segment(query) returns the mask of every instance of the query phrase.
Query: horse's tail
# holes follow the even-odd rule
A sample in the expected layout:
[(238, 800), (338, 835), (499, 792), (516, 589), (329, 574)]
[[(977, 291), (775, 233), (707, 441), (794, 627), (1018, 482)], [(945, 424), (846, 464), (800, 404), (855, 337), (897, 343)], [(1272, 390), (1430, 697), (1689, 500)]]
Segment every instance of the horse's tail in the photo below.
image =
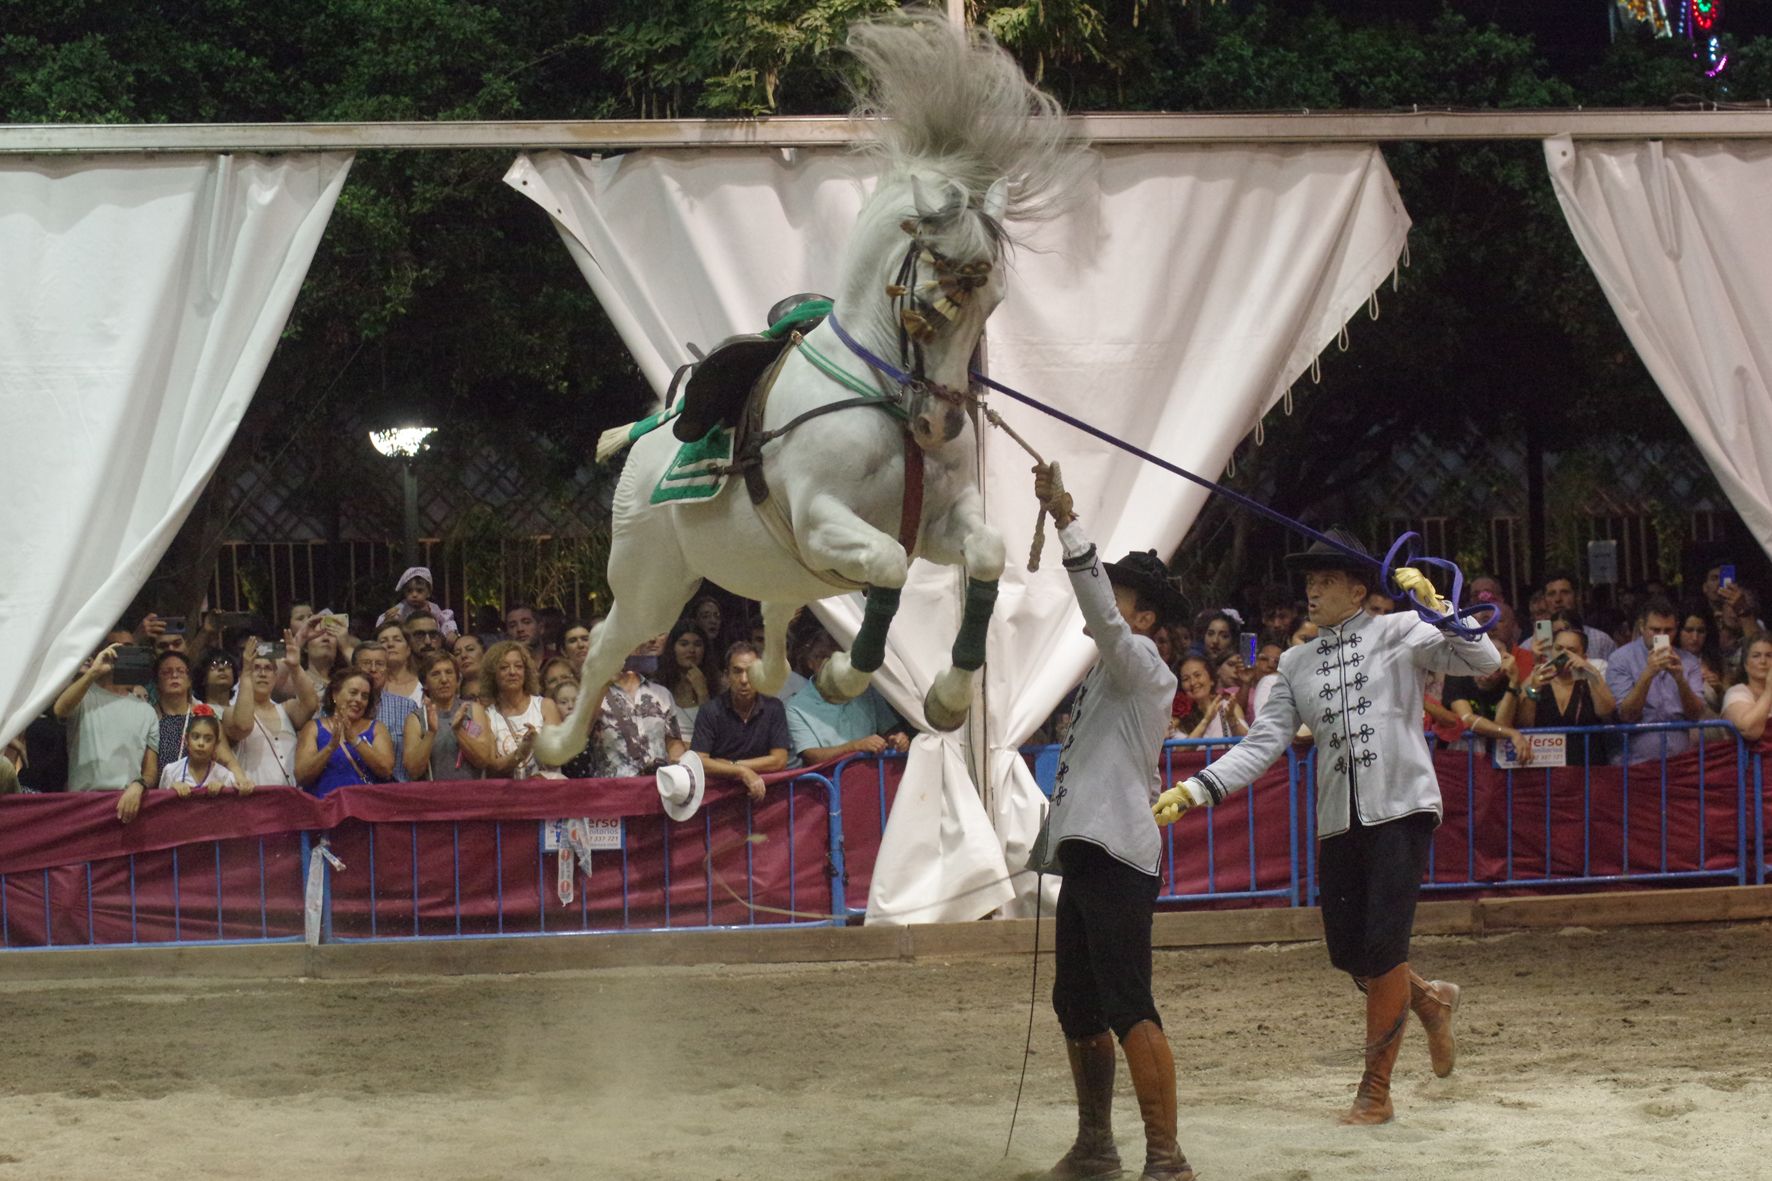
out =
[(595, 462), (600, 463), (608, 461), (627, 448), (635, 440), (634, 428), (640, 424), (636, 422), (608, 429), (599, 435), (595, 453)]
[(673, 418), (681, 409), (680, 401), (676, 406), (638, 421), (606, 430), (599, 435), (595, 456), (596, 462), (605, 462), (621, 452), (631, 443)]
[(865, 70), (865, 82), (856, 91), (855, 116), (875, 119), (875, 142), (866, 148), (884, 156), (888, 173), (919, 162), (943, 170), (975, 198), (1001, 177), (1011, 179), (1008, 216), (1019, 219), (1056, 214), (1078, 194), (1087, 163), (1086, 146), (1069, 139), (1059, 102), (1032, 85), (1017, 62), (985, 30), (964, 28), (925, 8), (860, 22), (851, 26), (847, 45)]

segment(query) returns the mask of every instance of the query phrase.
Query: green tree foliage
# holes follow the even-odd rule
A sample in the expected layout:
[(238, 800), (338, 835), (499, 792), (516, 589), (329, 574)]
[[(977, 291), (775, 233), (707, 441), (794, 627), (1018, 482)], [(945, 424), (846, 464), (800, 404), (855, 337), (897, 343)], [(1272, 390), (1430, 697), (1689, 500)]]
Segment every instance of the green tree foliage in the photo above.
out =
[(591, 38), (605, 68), (619, 78), (627, 110), (641, 117), (826, 113), (841, 109), (841, 88), (833, 84), (837, 73), (831, 60), (852, 20), (898, 7), (890, 0), (684, 0), (618, 0), (604, 30)]
[[(572, 118), (835, 113), (846, 106), (840, 43), (852, 19), (896, 7), (894, 0), (311, 0), (296, 5), (199, 0), (173, 5), (129, 5), (100, 0), (7, 0), (0, 29), (0, 116), (11, 122), (154, 122)], [(263, 387), (222, 471), (225, 478), (254, 456), (309, 469), (342, 441), (335, 425), (344, 412), (386, 421), (419, 411), (442, 425), (444, 459), (482, 441), (504, 448), (544, 487), (573, 480), (603, 427), (635, 417), (651, 396), (542, 215), (499, 182), (510, 153), (360, 153)], [(1344, 512), (1398, 437), (1540, 430), (1562, 439), (1597, 429), (1675, 429), (1574, 248), (1549, 189), (1537, 144), (1390, 145), (1384, 150), (1414, 219), (1410, 265), (1378, 324), (1355, 324), (1353, 348), (1326, 357), (1324, 391), (1301, 396), (1297, 415), (1273, 419), (1265, 448), (1245, 451), (1237, 481), (1296, 513)], [(1684, 46), (1627, 35), (1588, 74), (1555, 75), (1530, 39), (1459, 14), (1470, 7), (1383, 0), (1237, 0), (967, 0), (969, 17), (991, 29), (1070, 109), (1289, 110), (1663, 105), (1673, 99), (1752, 102), (1772, 94), (1772, 43), (1731, 41), (1731, 70), (1707, 81)], [(218, 479), (147, 594), (161, 604), (193, 601), (234, 506)], [(322, 516), (356, 491), (319, 480), (302, 492)], [(1201, 530), (1231, 528), (1214, 507)]]

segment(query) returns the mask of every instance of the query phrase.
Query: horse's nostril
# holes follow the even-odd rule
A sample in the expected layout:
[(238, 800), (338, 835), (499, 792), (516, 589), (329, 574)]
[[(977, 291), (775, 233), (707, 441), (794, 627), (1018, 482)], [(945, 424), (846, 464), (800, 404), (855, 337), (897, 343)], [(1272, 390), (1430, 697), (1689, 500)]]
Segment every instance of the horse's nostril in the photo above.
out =
[(946, 413), (944, 440), (951, 440), (957, 437), (963, 428), (965, 420), (959, 409), (949, 408)]

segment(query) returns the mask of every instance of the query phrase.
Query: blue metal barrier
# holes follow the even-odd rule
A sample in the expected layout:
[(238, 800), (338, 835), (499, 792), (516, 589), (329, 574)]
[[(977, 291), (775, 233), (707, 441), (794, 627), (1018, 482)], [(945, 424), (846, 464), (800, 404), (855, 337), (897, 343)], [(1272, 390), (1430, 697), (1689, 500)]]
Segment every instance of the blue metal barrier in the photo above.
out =
[[(566, 920), (548, 905), (554, 894), (545, 846), (545, 821), (493, 821), (495, 882), (489, 923), (468, 923), (461, 874), (461, 823), (440, 821), (368, 825), (364, 862), (347, 870), (367, 887), (352, 928), (340, 923), (333, 868), (319, 861), (321, 899), (317, 941), (422, 940), (643, 930), (843, 925), (848, 918), (841, 804), (837, 783), (825, 774), (806, 772), (771, 787), (786, 792), (786, 833), (758, 833), (749, 801), (745, 802), (745, 829), (719, 847), (709, 811), (682, 826), (657, 817), (662, 831), (662, 923), (629, 920), (628, 831), (641, 817), (622, 820), (620, 917), (614, 926), (596, 926), (589, 911), (589, 882), (574, 870), (578, 905)], [(296, 942), (304, 940), (304, 900), (319, 832), (231, 840), (225, 886), (222, 840), (0, 877), (0, 950)], [(511, 827), (533, 842), (534, 894), (521, 931), (509, 922), (504, 870)], [(698, 903), (686, 914), (672, 886), (670, 842), (692, 829), (704, 853)], [(786, 840), (784, 898), (758, 900), (754, 839), (773, 835)], [(816, 791), (827, 811), (823, 834), (812, 850), (796, 847), (801, 790)], [(448, 831), (450, 882), (420, 875), (420, 828), (431, 841)], [(138, 860), (171, 902), (150, 915), (137, 901)], [(831, 893), (809, 898), (801, 887), (808, 854), (817, 858)], [(95, 921), (94, 869), (114, 879), (112, 912)], [(715, 858), (737, 855), (743, 849), (744, 882), (719, 876)], [(426, 889), (445, 891), (447, 917), (425, 909)], [(396, 852), (410, 855), (410, 866), (398, 866), (390, 882), (385, 861)], [(27, 882), (31, 894), (30, 923), (16, 912)], [(716, 908), (744, 912), (741, 921), (716, 921)], [(277, 858), (267, 864), (266, 840), (281, 843)], [(257, 845), (255, 876), (247, 848)], [(121, 914), (125, 881), (129, 912)], [(390, 905), (399, 917), (388, 921)]]
[[(877, 805), (877, 813), (878, 829), (883, 833), (890, 808), (887, 794), (888, 782), (887, 768), (890, 764), (905, 762), (908, 756), (895, 751), (887, 750), (873, 755), (857, 753), (843, 757), (828, 770), (829, 779), (835, 786), (832, 807), (842, 816), (842, 791), (847, 770), (857, 766), (872, 766), (874, 774), (874, 800)], [(832, 910), (845, 914), (851, 920), (859, 920), (866, 915), (866, 897), (861, 898), (859, 906), (849, 904), (845, 896)], [(840, 825), (833, 835), (833, 863), (844, 863), (847, 843)], [(848, 876), (845, 870), (844, 883), (846, 892)]]
[(1763, 753), (1756, 748), (1752, 757), (1754, 825), (1754, 850), (1755, 884), (1764, 885), (1772, 875), (1772, 866), (1769, 866), (1766, 838), (1766, 815), (1763, 764)]
[[(1724, 880), (1749, 885), (1769, 882), (1763, 753), (1749, 747), (1726, 721), (1542, 729), (1531, 733), (1565, 733), (1593, 755), (1614, 738), (1624, 747), (1697, 732), (1698, 762), (1675, 814), (1696, 828), (1690, 843), (1670, 847), (1670, 775), (1664, 756), (1626, 766), (1591, 763), (1561, 771), (1528, 767), (1501, 771), (1500, 797), (1479, 817), (1477, 759), (1490, 757), (1473, 743), (1465, 753), (1462, 865), (1448, 873), (1443, 854), (1430, 850), (1426, 889), (1432, 892)], [(575, 913), (551, 915), (543, 825), (533, 821), (506, 821), (494, 827), (498, 866), (506, 855), (506, 827), (521, 830), (520, 842), (534, 841), (533, 861), (521, 856), (525, 875), (533, 869), (539, 913), (526, 912), (533, 929), (517, 930), (509, 922), (502, 867), (490, 892), (491, 930), (475, 930), (465, 916), (488, 899), (463, 890), (460, 823), (450, 825), (448, 907), (431, 909), (421, 921), (426, 886), (419, 872), (420, 824), (383, 825), (371, 835), (362, 871), (369, 886), (365, 934), (339, 929), (331, 871), (322, 863), (320, 939), (406, 940), (620, 931), (840, 925), (864, 912), (849, 900), (843, 772), (869, 762), (877, 779), (860, 806), (886, 820), (889, 763), (897, 754), (849, 757), (824, 773), (804, 772), (787, 783), (823, 792), (827, 827), (816, 853), (795, 847), (797, 792), (787, 794), (789, 841), (785, 907), (758, 903), (754, 838), (757, 835), (747, 804), (744, 835), (716, 849), (712, 820), (705, 811), (698, 829), (662, 823), (664, 881), (661, 922), (630, 911), (626, 819), (620, 859), (622, 894), (618, 924), (597, 926), (583, 881)], [(304, 896), (317, 833), (203, 842), (167, 851), (0, 876), (0, 950), (27, 950), (35, 947), (202, 945), (301, 941)], [(1176, 829), (1164, 829), (1165, 885), (1160, 901), (1280, 900), (1290, 905), (1315, 905), (1316, 899), (1315, 748), (1294, 748), (1288, 755), (1283, 819), (1271, 794), (1258, 806), (1255, 792), (1210, 811), (1177, 849)], [(669, 843), (689, 835), (706, 851), (694, 903), (687, 904), (672, 890)], [(716, 893), (714, 861), (744, 843), (744, 884), (738, 902)], [(1201, 748), (1209, 761), (1237, 740), (1174, 740), (1164, 746), (1162, 771), (1173, 782), (1178, 753)], [(801, 897), (802, 858), (817, 854), (825, 862), (829, 901)], [(1056, 773), (1058, 746), (1024, 749), (1042, 791), (1050, 795)], [(1277, 839), (1272, 825), (1284, 823), (1290, 873), (1276, 883), (1271, 869), (1264, 883), (1257, 841), (1265, 838), (1267, 864), (1272, 867)], [(1713, 774), (1706, 757), (1722, 743), (1733, 748), (1733, 784)], [(1652, 838), (1637, 825), (1637, 855), (1632, 854), (1632, 800), (1637, 799), (1638, 819), (1659, 816), (1659, 831)], [(138, 898), (138, 875), (173, 900), (156, 908)], [(1619, 828), (1617, 846), (1596, 844), (1597, 822)], [(1204, 891), (1180, 889), (1180, 875), (1200, 873), (1204, 858)], [(1580, 864), (1556, 856), (1558, 847), (1574, 850), (1571, 830), (1579, 825)], [(1608, 766), (1605, 782), (1617, 790), (1596, 796), (1594, 766)], [(1733, 840), (1718, 833), (1725, 800), (1734, 820)], [(1540, 820), (1524, 815), (1543, 784)], [(379, 846), (398, 880), (391, 895), (386, 865), (377, 866)], [(101, 911), (95, 873), (110, 903)], [(1572, 787), (1579, 773), (1579, 818)]]
[[(1485, 740), (1466, 734), (1465, 871), (1461, 877), (1445, 878), (1437, 852), (1431, 847), (1424, 890), (1451, 891), (1728, 879), (1744, 884), (1750, 879), (1748, 858), (1740, 855), (1748, 844), (1749, 752), (1727, 721), (1713, 720), (1689, 723), (1662, 723), (1634, 726), (1538, 727), (1523, 734), (1558, 734), (1580, 738), (1585, 764), (1556, 769), (1531, 767), (1499, 768), (1505, 783), (1503, 849), (1504, 870), (1498, 874), (1478, 874), (1476, 867), (1479, 832), (1475, 810), (1478, 748)], [(1697, 840), (1694, 869), (1670, 869), (1667, 742), (1670, 734), (1697, 731)], [(1735, 865), (1706, 869), (1711, 849), (1706, 816), (1707, 804), (1719, 789), (1710, 784), (1705, 757), (1720, 739), (1735, 747), (1736, 767), (1732, 796), (1737, 833)], [(1579, 871), (1559, 871), (1554, 867), (1558, 835), (1555, 812), (1557, 772), (1581, 772), (1581, 865)], [(1621, 788), (1616, 808), (1605, 811), (1621, 823), (1617, 872), (1596, 872), (1594, 771), (1597, 766), (1619, 774)], [(1645, 866), (1632, 860), (1630, 833), (1632, 791), (1651, 767), (1655, 776), (1660, 821), (1654, 863)], [(1517, 854), (1516, 786), (1531, 777), (1543, 783), (1543, 862), (1528, 867)], [(1627, 759), (1633, 739), (1658, 736), (1663, 753), (1652, 761), (1610, 765), (1599, 758), (1607, 744), (1596, 740), (1619, 735)]]
[[(577, 914), (565, 921), (549, 918), (548, 821), (494, 822), (496, 871), (492, 930), (470, 930), (465, 922), (460, 872), (459, 823), (451, 825), (454, 875), (451, 885), (452, 905), (448, 931), (424, 931), (421, 917), (423, 884), (419, 874), (419, 822), (409, 822), (412, 868), (402, 900), (410, 914), (410, 929), (387, 930), (379, 920), (383, 900), (376, 868), (376, 827), (371, 827), (368, 864), (368, 935), (339, 934), (328, 897), (328, 942), (419, 941), (696, 929), (737, 929), (844, 925), (848, 915), (844, 902), (846, 883), (840, 792), (834, 779), (822, 773), (806, 772), (772, 785), (771, 791), (787, 789), (787, 896), (783, 907), (757, 901), (754, 841), (768, 835), (757, 832), (753, 807), (745, 802), (745, 834), (718, 848), (711, 814), (704, 808), (699, 817), (681, 825), (659, 815), (662, 849), (661, 923), (632, 922), (628, 836), (642, 817), (623, 817), (621, 846), (621, 919), (618, 926), (598, 926), (591, 921), (589, 882), (575, 871)], [(798, 868), (803, 851), (796, 847), (798, 795), (794, 788), (808, 785), (822, 790), (826, 811), (825, 835), (817, 852), (824, 861), (830, 897), (807, 900), (800, 897)], [(532, 914), (534, 929), (515, 929), (504, 891), (505, 831), (516, 825), (524, 849), (532, 839), (537, 906)], [(700, 896), (693, 921), (681, 921), (673, 891), (671, 845), (689, 828), (697, 829), (703, 855)], [(738, 890), (718, 874), (714, 858), (736, 852), (743, 847), (745, 868), (742, 897), (723, 898), (717, 890)], [(741, 906), (748, 917), (740, 922), (716, 922), (716, 908)]]
[[(89, 862), (20, 874), (0, 874), (0, 951), (22, 951), (96, 946), (115, 947), (178, 945), (211, 946), (301, 941), (300, 913), (273, 917), (270, 886), (280, 872), (266, 864), (266, 836), (232, 841), (208, 840), (158, 853), (131, 853), (104, 863)], [(144, 862), (162, 862), (169, 866), (172, 904), (167, 914), (172, 939), (144, 938), (145, 917), (138, 887), (151, 870)], [(257, 886), (231, 892), (225, 886), (223, 844), (255, 850)], [(100, 916), (95, 885), (95, 864), (118, 876), (126, 889), (127, 913)], [(20, 892), (20, 879), (41, 891), (30, 917), (41, 919), (42, 941), (31, 941), (11, 896)], [(185, 905), (192, 890), (213, 891), (213, 899)], [(100, 937), (101, 928), (118, 930), (116, 937)], [(192, 934), (193, 927), (212, 928), (214, 934)], [(297, 895), (305, 871), (297, 869)], [(305, 850), (306, 834), (297, 834)]]

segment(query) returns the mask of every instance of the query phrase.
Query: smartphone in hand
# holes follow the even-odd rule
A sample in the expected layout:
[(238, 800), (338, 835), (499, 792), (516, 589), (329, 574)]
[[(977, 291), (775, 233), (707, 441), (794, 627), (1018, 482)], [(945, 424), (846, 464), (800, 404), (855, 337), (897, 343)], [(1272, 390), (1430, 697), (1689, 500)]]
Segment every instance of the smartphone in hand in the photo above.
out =
[(150, 647), (133, 645), (120, 645), (117, 650), (111, 674), (112, 685), (121, 686), (146, 686), (153, 681), (154, 651)]

